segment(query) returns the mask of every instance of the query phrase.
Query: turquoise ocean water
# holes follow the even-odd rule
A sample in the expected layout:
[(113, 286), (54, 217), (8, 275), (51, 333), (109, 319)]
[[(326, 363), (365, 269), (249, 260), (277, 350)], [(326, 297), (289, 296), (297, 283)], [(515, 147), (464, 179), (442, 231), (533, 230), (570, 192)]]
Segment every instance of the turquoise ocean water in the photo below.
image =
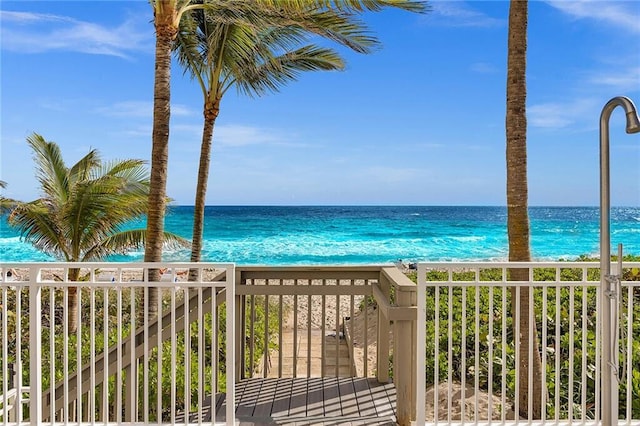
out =
[[(203, 261), (232, 262), (243, 265), (342, 264), (371, 264), (390, 263), (401, 259), (406, 262), (466, 260), (506, 260), (508, 254), (505, 207), (386, 206), (282, 206), (211, 206), (206, 209)], [(599, 209), (595, 207), (531, 207), (530, 212), (532, 257), (536, 260), (574, 259), (581, 255), (599, 255)], [(612, 208), (611, 219), (612, 252), (618, 243), (624, 243), (625, 253), (640, 255), (640, 207)], [(18, 233), (7, 225), (6, 217), (0, 217), (0, 262), (55, 261), (22, 241)], [(171, 206), (166, 217), (166, 229), (187, 238), (191, 236), (193, 206)], [(164, 261), (188, 261), (190, 251), (186, 250), (164, 252)], [(109, 261), (140, 261), (143, 257), (143, 251), (134, 251), (125, 256), (113, 256)], [(130, 225), (144, 227), (144, 221)]]

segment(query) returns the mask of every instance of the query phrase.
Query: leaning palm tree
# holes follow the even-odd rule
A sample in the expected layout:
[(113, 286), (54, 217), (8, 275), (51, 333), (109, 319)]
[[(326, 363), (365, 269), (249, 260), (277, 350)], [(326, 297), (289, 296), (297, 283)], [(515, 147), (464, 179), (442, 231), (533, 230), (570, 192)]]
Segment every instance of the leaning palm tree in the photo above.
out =
[[(200, 262), (204, 222), (204, 211), (214, 126), (220, 111), (220, 104), (224, 94), (234, 87), (241, 93), (254, 97), (277, 91), (286, 83), (295, 79), (302, 71), (341, 70), (345, 63), (335, 50), (306, 43), (310, 34), (316, 34), (335, 41), (361, 53), (367, 53), (378, 41), (365, 32), (365, 27), (351, 15), (328, 10), (322, 10), (314, 8), (285, 11), (267, 6), (261, 6), (261, 15), (273, 22), (271, 27), (262, 29), (245, 20), (246, 13), (238, 13), (239, 7), (232, 13), (228, 10), (194, 10), (189, 13), (189, 19), (183, 19), (175, 46), (179, 61), (185, 69), (200, 86), (204, 100), (203, 112), (204, 120), (195, 202), (191, 262)], [(190, 280), (196, 280), (197, 269), (190, 272)], [(255, 10), (257, 5), (245, 3), (244, 7)]]
[[(150, 188), (148, 203), (149, 207), (147, 217), (147, 241), (144, 260), (148, 262), (160, 262), (162, 258), (162, 235), (164, 228), (164, 218), (166, 207), (166, 191), (170, 112), (170, 84), (172, 44), (177, 36), (181, 20), (187, 11), (202, 8), (207, 8), (214, 12), (222, 7), (232, 13), (238, 8), (242, 8), (245, 14), (243, 18), (258, 28), (267, 28), (273, 25), (269, 18), (261, 15), (262, 10), (261, 5), (275, 6), (285, 13), (295, 13), (300, 10), (306, 10), (310, 8), (339, 10), (345, 12), (377, 11), (389, 6), (412, 11), (421, 11), (425, 9), (425, 2), (418, 0), (260, 0), (251, 1), (241, 0), (214, 1), (210, 0), (150, 0), (154, 15), (154, 23), (156, 35), (153, 118)], [(157, 291), (149, 291), (150, 306), (156, 306)], [(150, 280), (159, 280), (158, 270), (150, 270)], [(249, 10), (245, 7), (247, 3), (253, 4), (257, 7)]]
[[(18, 228), (23, 238), (39, 249), (63, 261), (78, 262), (102, 259), (111, 254), (124, 253), (133, 248), (140, 247), (145, 243), (146, 231), (142, 229), (125, 229), (127, 223), (146, 214), (149, 185), (148, 173), (142, 160), (127, 160), (103, 162), (96, 150), (92, 150), (71, 167), (66, 166), (59, 147), (55, 142), (46, 141), (41, 135), (34, 134), (26, 139), (33, 151), (37, 177), (42, 191), (41, 197), (33, 201), (17, 203), (9, 217), (9, 224)], [(69, 287), (69, 328), (72, 333), (77, 327), (77, 288)], [(187, 245), (186, 241), (178, 236), (164, 232), (162, 241), (166, 244)], [(68, 281), (78, 281), (80, 277), (80, 268), (70, 268), (67, 277)]]
[[(526, 110), (526, 67), (528, 4), (527, 0), (511, 0), (509, 16), (506, 125), (507, 196), (508, 218), (509, 261), (530, 261), (530, 234), (528, 208), (527, 159), (526, 138), (527, 129)], [(542, 411), (543, 397), (542, 366), (535, 320), (530, 324), (530, 294), (528, 288), (521, 288), (519, 292), (513, 286), (511, 291), (514, 315), (516, 303), (520, 304), (519, 317), (513, 319), (519, 323), (520, 336), (515, 336), (520, 339), (519, 352), (519, 399), (520, 415), (526, 417), (530, 414), (533, 419), (540, 419)], [(510, 279), (516, 281), (529, 281), (528, 269), (510, 269)], [(532, 412), (528, 413), (528, 400), (532, 400)], [(531, 369), (533, 381), (529, 383), (529, 369)], [(532, 358), (529, 357), (529, 346), (532, 346)]]

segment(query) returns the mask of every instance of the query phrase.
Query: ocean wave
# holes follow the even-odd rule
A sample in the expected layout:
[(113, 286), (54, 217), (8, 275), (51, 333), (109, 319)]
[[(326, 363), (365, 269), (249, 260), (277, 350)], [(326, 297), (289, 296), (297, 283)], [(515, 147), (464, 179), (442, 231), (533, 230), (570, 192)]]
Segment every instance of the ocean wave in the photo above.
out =
[(465, 242), (476, 242), (485, 241), (487, 237), (481, 236), (464, 236), (456, 237), (454, 236), (449, 238), (454, 241)]
[(6, 237), (0, 238), (0, 245), (9, 244), (22, 243), (21, 241), (21, 237), (19, 236), (12, 236), (10, 237)]
[[(375, 264), (394, 262), (401, 259), (412, 262), (423, 261), (479, 261), (506, 260), (509, 255), (505, 208), (475, 207), (280, 207), (275, 208), (257, 207), (220, 208), (209, 206), (206, 218), (202, 260), (208, 261), (234, 262), (238, 264)], [(533, 258), (555, 260), (562, 258), (574, 259), (583, 254), (598, 251), (599, 229), (598, 208), (531, 208), (531, 249)], [(612, 213), (612, 243), (619, 241), (625, 243), (625, 252), (636, 254), (640, 252), (640, 208), (614, 209)], [(21, 240), (18, 234), (3, 226), (0, 241), (0, 260), (14, 262), (53, 260)], [(188, 238), (191, 233), (193, 207), (176, 207), (167, 212), (166, 229)], [(188, 261), (190, 257), (189, 249), (164, 250), (163, 261)], [(107, 260), (140, 261), (144, 258), (143, 250), (134, 250), (124, 255), (112, 256)]]

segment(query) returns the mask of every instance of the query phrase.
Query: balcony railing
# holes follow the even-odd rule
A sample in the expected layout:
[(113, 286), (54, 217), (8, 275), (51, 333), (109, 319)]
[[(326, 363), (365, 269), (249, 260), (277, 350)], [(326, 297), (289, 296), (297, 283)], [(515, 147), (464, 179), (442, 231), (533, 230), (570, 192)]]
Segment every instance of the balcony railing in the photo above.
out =
[[(114, 422), (175, 423), (178, 416), (186, 411), (203, 418), (204, 399), (221, 391), (226, 392), (226, 416), (233, 419), (235, 334), (225, 332), (234, 329), (233, 315), (235, 306), (234, 265), (226, 264), (171, 265), (171, 272), (162, 276), (161, 282), (149, 283), (148, 268), (156, 265), (134, 264), (21, 264), (4, 266), (0, 300), (2, 304), (0, 363), (3, 379), (0, 400), (0, 422)], [(188, 267), (197, 267), (200, 279), (185, 286), (177, 285), (178, 274), (187, 273)], [(74, 267), (81, 267), (82, 282), (68, 282), (68, 272)], [(77, 312), (69, 308), (69, 300), (77, 295)], [(9, 381), (9, 365), (15, 372), (15, 380)], [(8, 271), (21, 271), (22, 277), (14, 273), (9, 281)], [(216, 410), (215, 404), (208, 404), (208, 409)], [(157, 298), (151, 296), (155, 289)]]
[[(418, 266), (418, 309), (419, 313), (418, 358), (427, 360), (418, 364), (420, 381), (417, 388), (418, 408), (417, 423), (486, 422), (540, 422), (596, 424), (603, 415), (601, 402), (606, 396), (601, 394), (602, 368), (601, 355), (604, 350), (611, 351), (617, 377), (614, 389), (619, 389), (614, 417), (619, 419), (618, 424), (640, 424), (640, 286), (639, 263), (624, 263), (622, 271), (615, 272), (622, 278), (617, 291), (601, 299), (599, 264), (583, 262), (521, 263), (492, 263), (425, 263)], [(619, 315), (615, 317), (613, 334), (619, 336), (619, 346), (603, 347), (600, 338), (602, 330), (601, 303), (613, 303), (619, 306)], [(528, 280), (509, 281), (509, 269), (525, 268)], [(535, 368), (538, 357), (540, 368)]]
[[(395, 267), (379, 266), (309, 267), (242, 267), (231, 264), (58, 263), (1, 265), (0, 293), (0, 424), (80, 423), (233, 424), (235, 420), (274, 423), (364, 422), (368, 424), (455, 423), (598, 423), (601, 418), (602, 349), (615, 353), (620, 424), (640, 425), (640, 283), (638, 279), (640, 263), (624, 263), (618, 292), (606, 296), (620, 305), (615, 334), (619, 336), (619, 351), (601, 346), (602, 322), (598, 315), (602, 302), (598, 264), (561, 262), (516, 264), (492, 263), (419, 263), (416, 284)], [(508, 269), (516, 267), (527, 269), (527, 280), (510, 281)], [(159, 282), (149, 281), (150, 269), (166, 268)], [(68, 282), (70, 269), (79, 267), (83, 281)], [(198, 269), (198, 281), (186, 282), (189, 268)], [(539, 354), (541, 370), (529, 366), (535, 354)], [(79, 310), (68, 309), (76, 294)], [(536, 399), (542, 402), (540, 415), (535, 414)], [(512, 320), (526, 316), (528, 323)]]

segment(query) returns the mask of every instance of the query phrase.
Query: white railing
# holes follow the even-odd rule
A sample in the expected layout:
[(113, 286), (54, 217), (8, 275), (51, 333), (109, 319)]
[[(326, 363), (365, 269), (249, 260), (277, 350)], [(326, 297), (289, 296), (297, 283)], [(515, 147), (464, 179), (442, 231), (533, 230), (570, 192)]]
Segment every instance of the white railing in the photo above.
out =
[[(3, 378), (0, 399), (0, 423), (7, 424), (26, 422), (38, 424), (42, 422), (165, 423), (187, 422), (212, 423), (216, 421), (216, 394), (226, 394), (226, 410), (217, 417), (226, 418), (227, 424), (234, 424), (235, 393), (235, 334), (225, 332), (234, 329), (235, 290), (235, 266), (231, 264), (161, 264), (169, 271), (162, 274), (160, 282), (149, 282), (149, 271), (160, 264), (130, 263), (2, 264), (0, 336), (0, 370)], [(73, 268), (80, 268), (81, 282), (69, 282), (68, 277)], [(185, 282), (189, 268), (197, 268), (199, 280), (193, 282)], [(76, 313), (68, 308), (75, 292), (79, 301)], [(15, 383), (9, 388), (9, 365), (15, 369)], [(151, 296), (155, 289), (158, 294), (156, 303)]]
[[(236, 323), (238, 360), (236, 377), (249, 379), (257, 377), (288, 377), (297, 378), (353, 376), (364, 377), (376, 377), (379, 383), (390, 382), (390, 367), (395, 364), (403, 366), (394, 370), (393, 380), (397, 394), (404, 396), (396, 399), (396, 419), (399, 424), (410, 424), (413, 405), (412, 397), (415, 369), (413, 351), (406, 349), (415, 344), (415, 306), (411, 302), (416, 290), (415, 284), (394, 266), (372, 266), (237, 266), (236, 271), (237, 319)], [(269, 317), (270, 326), (257, 327)], [(326, 424), (338, 424), (334, 418)], [(256, 360), (256, 354), (261, 354), (261, 360)], [(271, 349), (263, 352), (259, 347)]]
[[(419, 424), (460, 423), (564, 423), (596, 424), (603, 416), (601, 404), (601, 350), (613, 349), (619, 380), (619, 424), (640, 426), (640, 263), (624, 263), (620, 288), (615, 294), (620, 315), (614, 319), (620, 348), (603, 348), (599, 337), (602, 331), (599, 264), (582, 262), (512, 263), (419, 263), (417, 287), (394, 267), (328, 267), (236, 268), (234, 264), (56, 263), (0, 265), (0, 424), (81, 423), (234, 423), (235, 380), (253, 370), (252, 341), (264, 333), (264, 347), (283, 330), (255, 332), (253, 307), (262, 303), (267, 318), (272, 309), (281, 313), (280, 297), (292, 297), (293, 306), (306, 300), (305, 314), (335, 297), (335, 324), (318, 323), (323, 335), (330, 326), (337, 332), (343, 304), (352, 318), (357, 298), (363, 297), (365, 313), (371, 296), (378, 303), (378, 345), (374, 368), (379, 381), (389, 379), (389, 322), (393, 320), (393, 377), (397, 388), (397, 422), (408, 425), (415, 414)], [(294, 315), (292, 332), (313, 336), (314, 329)], [(159, 266), (170, 269), (156, 282), (149, 282), (149, 272)], [(526, 269), (526, 279), (508, 281), (508, 269)], [(74, 267), (81, 268), (82, 281), (70, 282), (67, 277)], [(541, 387), (535, 387), (538, 369), (529, 366), (539, 353)], [(80, 302), (76, 313), (67, 307), (75, 292)], [(186, 283), (188, 269), (196, 268), (199, 280)], [(221, 408), (216, 397), (226, 393), (226, 409)], [(308, 365), (313, 352), (307, 341), (305, 356)], [(158, 289), (157, 302), (150, 302), (151, 289)], [(537, 400), (542, 402), (539, 415), (534, 412)]]
[[(417, 403), (417, 424), (498, 422), (502, 423), (535, 422), (597, 424), (601, 416), (601, 369), (601, 350), (612, 350), (618, 362), (619, 381), (613, 389), (620, 388), (618, 424), (640, 424), (640, 330), (638, 324), (640, 301), (639, 263), (624, 263), (619, 293), (620, 315), (613, 321), (616, 326), (612, 333), (620, 335), (619, 348), (601, 348), (601, 301), (599, 264), (583, 262), (521, 263), (422, 263), (418, 265), (418, 340), (417, 359), (427, 361), (418, 363)], [(516, 267), (526, 269), (527, 280), (508, 281), (508, 270)], [(542, 368), (533, 368), (538, 357)]]
[[(23, 405), (29, 403), (29, 398), (24, 395), (29, 393), (29, 387), (22, 387), (21, 391), (23, 395), (19, 398), (18, 390), (15, 388), (11, 388), (0, 396), (0, 412), (4, 413), (2, 417), (7, 417), (9, 422), (13, 423), (22, 422), (23, 420)], [(0, 420), (2, 420), (1, 416)]]

